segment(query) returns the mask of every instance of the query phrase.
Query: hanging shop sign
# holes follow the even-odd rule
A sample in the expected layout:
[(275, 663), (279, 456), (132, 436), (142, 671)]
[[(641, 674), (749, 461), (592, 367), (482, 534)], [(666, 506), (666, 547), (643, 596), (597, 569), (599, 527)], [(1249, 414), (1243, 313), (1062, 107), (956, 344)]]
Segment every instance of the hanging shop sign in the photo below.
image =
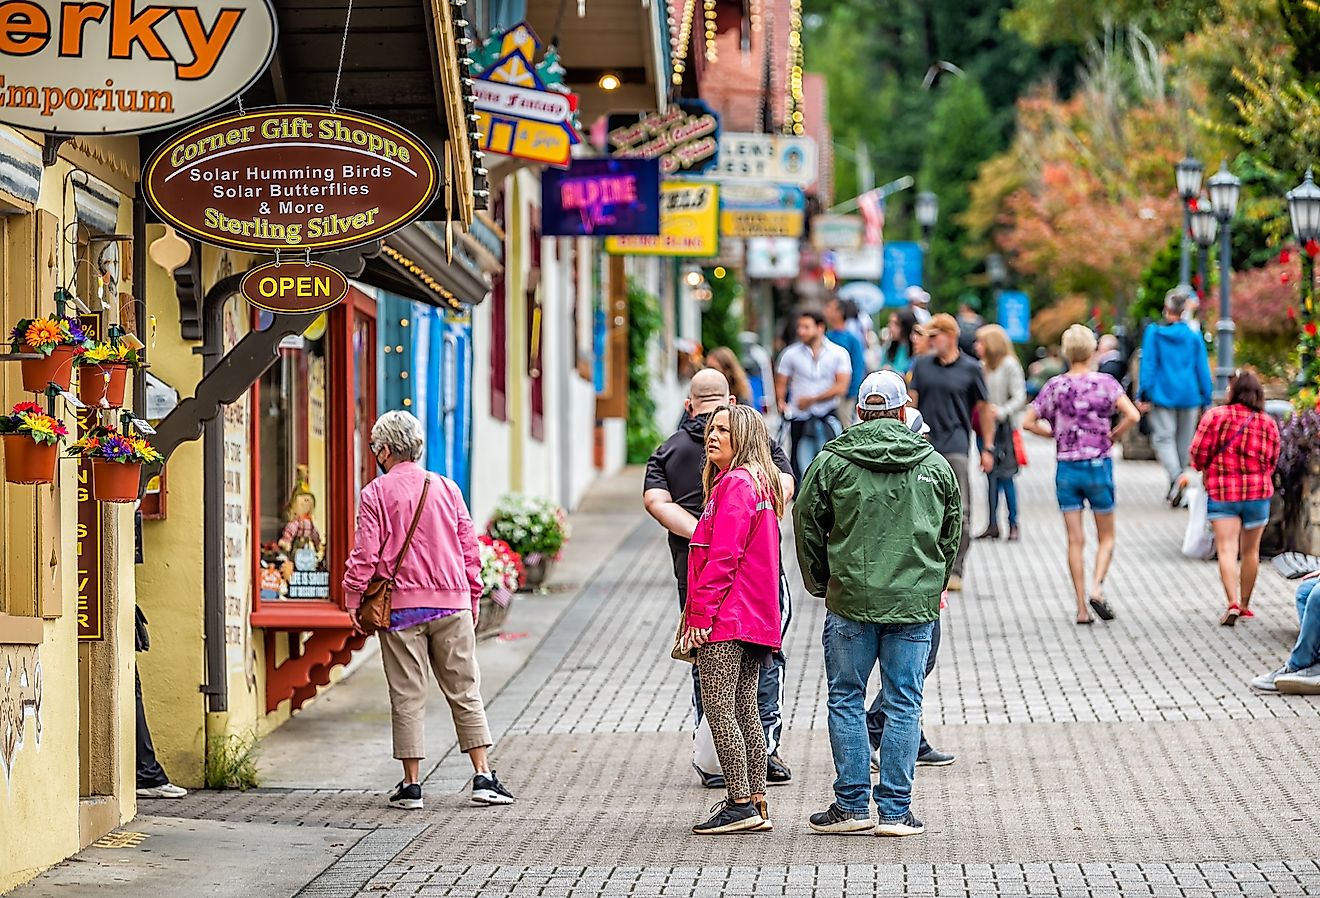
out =
[(720, 233), (722, 237), (748, 238), (753, 237), (784, 237), (799, 238), (803, 235), (806, 200), (802, 189), (794, 186), (774, 184), (727, 184), (723, 185), (721, 198)]
[(525, 22), (493, 35), (475, 55), (475, 64), (481, 71), (473, 87), (479, 144), (482, 150), (558, 166), (568, 166), (571, 156), (571, 147), (581, 142), (577, 127), (577, 97), (562, 87), (563, 71), (552, 49), (538, 65), (534, 60), (543, 48), (541, 41)]
[(334, 267), (318, 262), (268, 262), (247, 272), (240, 282), (240, 292), (251, 305), (266, 311), (299, 314), (324, 311), (338, 304), (347, 295), (350, 285), (348, 279)]
[(544, 236), (561, 236), (660, 235), (660, 177), (657, 159), (575, 159), (567, 170), (548, 169), (542, 173), (542, 227)]
[(75, 2), (56, 0), (9, 0), (0, 4), (0, 122), (44, 132), (66, 134), (133, 134), (190, 121), (242, 93), (266, 70), (275, 46), (277, 30), (275, 11), (269, 0), (205, 0), (140, 4), (130, 0)]
[(1005, 290), (999, 293), (997, 300), (997, 321), (1006, 331), (1010, 340), (1016, 343), (1028, 343), (1031, 338), (1031, 310), (1029, 297), (1025, 292)]
[(356, 245), (386, 236), (415, 220), (433, 199), (439, 186), (438, 164), (433, 154), (419, 139), (399, 127), (369, 115), (311, 107), (283, 106), (214, 118), (190, 128), (163, 144), (146, 163), (142, 181), (147, 202), (164, 221), (204, 242), (231, 249), (265, 251), (323, 251)]
[(863, 219), (859, 216), (843, 215), (816, 215), (811, 218), (811, 243), (817, 250), (854, 250), (862, 248), (865, 228)]
[(663, 175), (704, 173), (717, 163), (719, 148), (720, 118), (704, 101), (694, 100), (674, 103), (666, 113), (612, 114), (607, 119), (607, 150), (611, 155), (623, 158), (659, 158)]
[(606, 251), (611, 254), (707, 258), (715, 256), (719, 249), (719, 186), (712, 182), (668, 180), (661, 182), (660, 201), (660, 232), (658, 236), (631, 236), (609, 237), (606, 241)]
[(717, 165), (707, 174), (722, 181), (753, 181), (783, 183), (806, 187), (817, 181), (817, 146), (811, 137), (726, 132), (720, 136)]
[(800, 270), (800, 247), (797, 238), (771, 237), (755, 237), (747, 240), (745, 270), (748, 277), (763, 279), (783, 279), (796, 277)]
[(923, 282), (923, 269), (924, 251), (919, 243), (907, 241), (889, 241), (883, 246), (883, 268), (880, 286), (884, 294), (885, 306), (894, 307), (906, 305), (905, 293), (908, 287), (914, 285), (920, 286)]

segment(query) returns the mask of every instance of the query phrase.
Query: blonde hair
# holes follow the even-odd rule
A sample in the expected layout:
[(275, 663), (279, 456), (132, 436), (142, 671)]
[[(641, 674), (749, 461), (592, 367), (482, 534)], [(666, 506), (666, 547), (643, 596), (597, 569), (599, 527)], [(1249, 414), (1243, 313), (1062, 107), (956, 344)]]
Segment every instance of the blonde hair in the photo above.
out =
[(746, 374), (735, 353), (729, 347), (717, 347), (710, 350), (706, 355), (707, 366), (716, 370), (725, 375), (729, 382), (730, 390), (741, 402), (752, 395), (750, 384)]
[(1079, 323), (1071, 326), (1063, 333), (1061, 340), (1061, 350), (1063, 358), (1070, 363), (1075, 364), (1087, 361), (1094, 355), (1097, 345), (1097, 340), (1093, 331), (1085, 325)]
[(1012, 344), (1006, 332), (1002, 326), (995, 324), (990, 324), (979, 328), (976, 332), (976, 338), (982, 343), (983, 349), (982, 359), (987, 370), (992, 371), (996, 370), (1013, 350)]
[[(716, 418), (722, 412), (728, 413), (732, 459), (728, 468), (742, 467), (747, 470), (760, 491), (771, 499), (777, 518), (782, 516), (786, 502), (778, 469), (773, 460), (768, 431), (761, 414), (748, 406), (721, 405), (708, 416), (705, 439), (708, 439)], [(707, 458), (702, 473), (702, 484), (705, 497), (708, 502), (718, 470), (714, 462)]]

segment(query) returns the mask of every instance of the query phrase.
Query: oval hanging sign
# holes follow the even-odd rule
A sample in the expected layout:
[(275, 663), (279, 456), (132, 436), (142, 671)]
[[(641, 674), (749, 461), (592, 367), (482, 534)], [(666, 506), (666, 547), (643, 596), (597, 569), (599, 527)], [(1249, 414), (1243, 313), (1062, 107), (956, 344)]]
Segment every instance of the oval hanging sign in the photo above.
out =
[(337, 305), (348, 294), (349, 282), (345, 275), (332, 267), (318, 262), (285, 262), (268, 262), (247, 272), (240, 282), (240, 292), (251, 305), (270, 312), (300, 314), (323, 311)]
[(160, 146), (147, 162), (141, 179), (146, 200), (161, 219), (205, 242), (226, 248), (272, 252), (276, 250), (326, 251), (376, 240), (413, 222), (432, 201), (439, 187), (438, 161), (424, 143), (405, 130), (373, 116), (314, 107), (275, 107), (211, 119), (193, 126)]
[(267, 69), (277, 38), (276, 14), (269, 0), (153, 0), (144, 4), (138, 0), (3, 0), (0, 4), (0, 122), (43, 132), (69, 134), (133, 134), (193, 120), (242, 93)]

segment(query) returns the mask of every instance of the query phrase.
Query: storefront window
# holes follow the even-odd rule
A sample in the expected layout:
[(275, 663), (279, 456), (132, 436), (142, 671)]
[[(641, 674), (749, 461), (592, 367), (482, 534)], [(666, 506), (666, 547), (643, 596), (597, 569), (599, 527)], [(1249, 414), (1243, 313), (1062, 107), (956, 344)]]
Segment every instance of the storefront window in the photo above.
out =
[(262, 601), (325, 600), (330, 597), (329, 542), (334, 531), (327, 523), (330, 477), (327, 450), (329, 355), (326, 315), (301, 336), (285, 339), (278, 362), (260, 379), (258, 392), (260, 504), (260, 573), (259, 596)]

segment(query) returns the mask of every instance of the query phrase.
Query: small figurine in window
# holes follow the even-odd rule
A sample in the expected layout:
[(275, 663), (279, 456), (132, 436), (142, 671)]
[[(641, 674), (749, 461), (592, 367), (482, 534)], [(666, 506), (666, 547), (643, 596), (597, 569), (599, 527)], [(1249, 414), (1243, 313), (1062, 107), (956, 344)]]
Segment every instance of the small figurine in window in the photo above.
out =
[(313, 519), (317, 501), (310, 489), (308, 466), (298, 465), (296, 483), (286, 508), (286, 525), (279, 540), (279, 546), (292, 555), (295, 569), (303, 571), (314, 571), (319, 569), (322, 550), (322, 539)]

